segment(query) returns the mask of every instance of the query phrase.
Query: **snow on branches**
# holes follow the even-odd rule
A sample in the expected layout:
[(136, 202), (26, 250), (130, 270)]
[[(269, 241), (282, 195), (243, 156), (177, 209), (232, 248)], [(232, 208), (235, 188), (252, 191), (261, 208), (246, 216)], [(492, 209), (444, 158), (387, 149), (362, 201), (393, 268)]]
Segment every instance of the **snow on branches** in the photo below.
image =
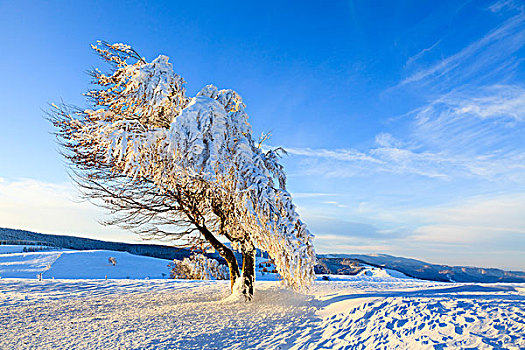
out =
[(169, 266), (171, 269), (170, 278), (177, 279), (209, 280), (225, 280), (229, 279), (229, 274), (227, 266), (222, 265), (216, 260), (207, 258), (202, 254), (193, 254), (188, 258), (184, 258), (182, 261), (178, 260), (174, 260)]
[[(103, 58), (115, 66), (112, 75), (93, 74), (99, 89), (91, 91), (88, 95), (94, 100), (95, 108), (81, 112), (79, 119), (72, 115), (62, 127), (70, 144), (86, 145), (102, 156), (104, 162), (115, 173), (134, 179), (147, 179), (163, 192), (177, 192), (181, 187), (188, 193), (198, 194), (201, 199), (185, 212), (205, 213), (202, 217), (211, 218), (213, 233), (225, 237), (240, 251), (253, 251), (254, 247), (267, 251), (273, 259), (284, 283), (296, 289), (309, 286), (314, 279), (315, 255), (312, 242), (313, 237), (299, 217), (291, 198), (285, 187), (286, 177), (279, 159), (280, 150), (262, 151), (261, 144), (254, 141), (243, 101), (234, 90), (219, 90), (213, 85), (206, 86), (193, 98), (186, 97), (182, 78), (174, 73), (166, 56), (160, 56), (149, 64), (127, 46), (106, 44), (102, 49), (95, 48)], [(197, 221), (192, 223), (201, 229), (205, 222)], [(128, 64), (128, 59), (134, 59), (136, 63)]]
[[(94, 81), (100, 88), (88, 92), (88, 96), (94, 101), (97, 106), (102, 106), (105, 110), (110, 111), (119, 119), (126, 119), (137, 120), (144, 125), (155, 127), (167, 127), (173, 116), (178, 114), (187, 103), (185, 96), (184, 82), (183, 78), (173, 72), (172, 66), (167, 56), (161, 55), (150, 63), (145, 62), (130, 46), (122, 44), (106, 44), (100, 47), (91, 46), (107, 61), (112, 63), (116, 66), (111, 75), (105, 75), (96, 70), (92, 74)], [(131, 59), (137, 60), (133, 65), (126, 62)]]

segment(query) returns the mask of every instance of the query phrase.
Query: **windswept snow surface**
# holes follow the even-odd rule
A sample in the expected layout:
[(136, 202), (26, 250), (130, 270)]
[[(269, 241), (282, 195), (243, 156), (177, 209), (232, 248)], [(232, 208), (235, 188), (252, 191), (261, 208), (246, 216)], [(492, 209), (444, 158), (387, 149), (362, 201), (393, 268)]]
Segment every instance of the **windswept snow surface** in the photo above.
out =
[(0, 349), (355, 349), (489, 349), (493, 348), (518, 349), (525, 347), (525, 286), (518, 284), (457, 284), (368, 276), (344, 276), (346, 280), (316, 281), (308, 294), (298, 294), (282, 289), (273, 281), (257, 281), (255, 300), (250, 303), (234, 303), (223, 301), (229, 294), (229, 281), (133, 280), (70, 280), (0, 279)]

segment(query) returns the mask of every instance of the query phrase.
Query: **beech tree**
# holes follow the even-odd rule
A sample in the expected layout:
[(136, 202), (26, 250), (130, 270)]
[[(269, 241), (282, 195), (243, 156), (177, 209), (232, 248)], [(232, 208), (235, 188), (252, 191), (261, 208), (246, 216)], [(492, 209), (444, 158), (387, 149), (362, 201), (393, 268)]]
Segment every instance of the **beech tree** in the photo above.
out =
[[(315, 255), (312, 243), (313, 237), (299, 217), (286, 186), (286, 176), (279, 160), (282, 149), (263, 150), (262, 143), (265, 138), (254, 141), (242, 98), (234, 90), (220, 90), (212, 85), (205, 86), (194, 98), (187, 97), (183, 78), (175, 73), (167, 57), (162, 55), (149, 63), (128, 45), (100, 43), (92, 48), (111, 66), (106, 74), (98, 70), (91, 72), (95, 88), (87, 93), (91, 105), (90, 109), (81, 109), (65, 105), (54, 106), (50, 113), (66, 158), (70, 162), (75, 181), (86, 198), (108, 209), (112, 216), (105, 223), (131, 230), (146, 238), (168, 239), (176, 246), (206, 246), (214, 248), (228, 263), (232, 290), (236, 287), (249, 301), (254, 293), (256, 247), (266, 251), (273, 259), (284, 284), (297, 290), (309, 286), (314, 278)], [(223, 240), (228, 240), (242, 255), (242, 270), (238, 265), (235, 255)]]

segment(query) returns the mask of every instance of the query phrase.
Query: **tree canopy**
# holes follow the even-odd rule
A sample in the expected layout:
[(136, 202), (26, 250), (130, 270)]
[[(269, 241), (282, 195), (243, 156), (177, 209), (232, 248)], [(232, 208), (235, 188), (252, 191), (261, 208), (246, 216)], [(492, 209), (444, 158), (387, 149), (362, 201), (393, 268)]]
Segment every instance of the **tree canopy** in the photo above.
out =
[[(286, 190), (286, 176), (279, 160), (282, 149), (266, 149), (260, 141), (254, 141), (242, 98), (234, 90), (220, 90), (212, 85), (205, 86), (194, 98), (187, 97), (183, 79), (175, 73), (166, 56), (159, 56), (149, 64), (127, 45), (101, 43), (93, 47), (100, 56), (111, 65), (110, 73), (104, 74), (97, 70), (92, 72), (95, 88), (87, 93), (92, 105), (90, 109), (81, 110), (61, 105), (53, 109), (51, 118), (58, 130), (57, 134), (64, 148), (64, 154), (71, 163), (75, 179), (88, 199), (101, 199), (99, 203), (109, 209), (113, 216), (107, 223), (123, 226), (147, 237), (159, 237), (171, 239), (176, 246), (206, 244), (218, 250), (228, 263), (233, 284), (238, 276), (249, 289), (248, 295), (253, 294), (253, 285), (254, 271), (255, 247), (269, 252), (285, 285), (298, 289), (309, 286), (314, 278), (315, 255), (312, 241), (313, 237), (299, 217), (290, 195)], [(234, 249), (239, 249), (243, 255), (243, 267), (242, 276), (234, 270), (239, 267), (231, 259), (232, 251), (216, 237), (222, 237), (230, 241)]]

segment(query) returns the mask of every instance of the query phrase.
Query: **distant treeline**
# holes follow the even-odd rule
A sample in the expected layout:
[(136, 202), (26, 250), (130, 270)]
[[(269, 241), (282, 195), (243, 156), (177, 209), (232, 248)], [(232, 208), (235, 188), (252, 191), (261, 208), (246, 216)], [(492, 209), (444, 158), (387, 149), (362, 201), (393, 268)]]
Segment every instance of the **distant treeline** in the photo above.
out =
[(170, 260), (176, 259), (180, 260), (191, 255), (191, 251), (187, 249), (176, 248), (168, 246), (148, 244), (135, 244), (112, 242), (71, 236), (44, 234), (23, 230), (4, 228), (0, 228), (0, 241), (30, 241), (49, 244), (51, 246), (69, 249), (80, 250), (108, 250), (128, 252), (132, 254), (152, 257)]

